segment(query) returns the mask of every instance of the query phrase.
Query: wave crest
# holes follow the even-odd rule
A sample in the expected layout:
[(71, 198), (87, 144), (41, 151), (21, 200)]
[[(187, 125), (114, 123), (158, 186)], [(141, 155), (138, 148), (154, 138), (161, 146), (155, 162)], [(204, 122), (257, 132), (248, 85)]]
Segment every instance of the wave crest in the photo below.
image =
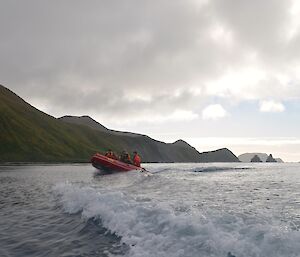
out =
[(295, 243), (300, 240), (299, 231), (292, 231), (282, 234), (267, 223), (251, 223), (243, 218), (223, 213), (215, 216), (206, 217), (200, 213), (191, 214), (174, 212), (169, 207), (159, 203), (138, 201), (121, 192), (102, 192), (90, 187), (80, 187), (67, 183), (58, 185), (54, 189), (62, 204), (65, 211), (71, 214), (80, 213), (84, 219), (101, 219), (102, 225), (111, 232), (121, 237), (122, 242), (130, 247), (128, 256), (159, 257), (170, 256), (174, 257), (207, 256), (225, 257), (230, 256), (243, 257), (284, 256), (297, 257), (296, 253), (300, 251), (300, 246)]

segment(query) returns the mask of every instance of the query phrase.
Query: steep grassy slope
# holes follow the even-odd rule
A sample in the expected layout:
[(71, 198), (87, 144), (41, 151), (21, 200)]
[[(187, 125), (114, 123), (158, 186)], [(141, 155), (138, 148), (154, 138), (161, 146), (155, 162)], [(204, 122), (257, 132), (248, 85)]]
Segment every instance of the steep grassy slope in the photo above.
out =
[(40, 111), (27, 103), (15, 94), (3, 86), (0, 86), (0, 162), (11, 161), (88, 161), (91, 155), (98, 151), (104, 151), (109, 148), (119, 152), (124, 149), (129, 151), (138, 150), (143, 157), (143, 161), (184, 162), (198, 161), (199, 157), (199, 153), (193, 148), (188, 149), (177, 145), (163, 143), (142, 135), (135, 137), (124, 135), (117, 135), (113, 133), (107, 133), (87, 126), (75, 124), (69, 124), (59, 120)]
[(104, 137), (92, 130), (88, 131), (85, 127), (79, 126), (72, 126), (58, 121), (54, 118), (36, 109), (24, 101), (12, 92), (0, 85), (0, 161), (86, 161), (93, 152), (117, 145), (117, 143)]
[(91, 155), (97, 152), (103, 152), (110, 148), (116, 152), (120, 152), (123, 150), (130, 152), (137, 150), (141, 155), (144, 162), (190, 162), (239, 161), (228, 149), (222, 149), (217, 151), (200, 154), (197, 150), (182, 140), (169, 144), (155, 140), (147, 136), (128, 132), (124, 132), (109, 130), (99, 123), (87, 116), (79, 117), (68, 116), (64, 118), (57, 119), (40, 111), (27, 103), (8, 89), (0, 85), (0, 162), (23, 162), (80, 161), (89, 161)]

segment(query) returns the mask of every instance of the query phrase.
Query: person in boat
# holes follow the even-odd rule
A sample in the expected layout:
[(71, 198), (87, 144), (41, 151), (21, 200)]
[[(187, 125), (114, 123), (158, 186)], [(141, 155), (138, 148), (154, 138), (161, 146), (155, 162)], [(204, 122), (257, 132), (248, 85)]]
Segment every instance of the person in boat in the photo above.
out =
[(106, 157), (113, 159), (119, 159), (117, 157), (111, 149), (109, 149), (105, 154)]
[(121, 161), (125, 163), (132, 164), (132, 163), (129, 153), (126, 151), (124, 151), (121, 153), (120, 160)]
[(141, 158), (137, 152), (138, 151), (134, 151), (133, 154), (134, 154), (133, 159), (133, 164), (138, 167), (140, 167), (141, 162)]

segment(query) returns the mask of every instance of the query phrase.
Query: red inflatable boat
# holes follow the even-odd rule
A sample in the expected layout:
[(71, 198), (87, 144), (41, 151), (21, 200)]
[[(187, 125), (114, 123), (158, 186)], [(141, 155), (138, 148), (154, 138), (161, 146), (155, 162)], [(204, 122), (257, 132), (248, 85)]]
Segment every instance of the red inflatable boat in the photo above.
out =
[(119, 171), (124, 172), (132, 170), (142, 170), (142, 168), (134, 165), (125, 163), (118, 160), (112, 159), (105, 156), (101, 154), (97, 153), (91, 158), (91, 162), (94, 167), (100, 170), (109, 171), (107, 172)]

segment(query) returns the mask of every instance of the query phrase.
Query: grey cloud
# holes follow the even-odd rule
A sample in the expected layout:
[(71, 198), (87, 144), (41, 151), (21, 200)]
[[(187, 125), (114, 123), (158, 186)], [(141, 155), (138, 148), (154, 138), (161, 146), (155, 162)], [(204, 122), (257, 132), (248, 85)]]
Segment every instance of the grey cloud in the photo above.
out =
[(288, 24), (290, 16), (289, 11), (289, 7), (292, 1), (270, 0), (263, 1), (257, 0), (252, 1), (242, 0), (228, 0), (230, 1), (215, 0), (213, 3), (213, 9), (216, 13), (216, 17), (223, 23), (224, 23), (234, 32), (235, 36), (247, 46), (256, 51), (260, 50), (262, 54), (271, 50), (281, 50), (286, 41), (285, 37), (286, 33), (285, 29)]
[[(120, 120), (125, 120), (130, 116), (137, 118), (141, 118), (145, 116), (150, 117), (154, 114), (162, 116), (169, 116), (173, 111), (180, 110), (188, 110), (201, 100), (190, 92), (182, 92), (178, 95), (162, 93), (158, 93), (152, 96), (152, 99), (148, 100), (142, 99), (135, 99), (133, 100), (127, 96), (125, 90), (106, 88), (85, 93), (81, 92), (63, 92), (58, 96), (49, 99), (53, 104), (52, 110), (57, 112), (56, 105), (63, 109), (65, 113), (74, 114), (74, 105), (82, 114), (82, 111), (89, 112), (96, 112), (100, 113), (102, 117), (109, 119), (111, 117), (117, 118)], [(71, 101), (64, 101), (64, 99), (70, 99), (74, 99), (72, 104)]]
[[(203, 96), (194, 96), (189, 87), (197, 87), (202, 88), (206, 81), (220, 77), (229, 69), (237, 69), (247, 64), (247, 51), (257, 51), (262, 65), (268, 69), (282, 69), (280, 64), (286, 49), (293, 52), (292, 47), (282, 43), (282, 31), (287, 27), (289, 1), (270, 0), (266, 1), (239, 1), (235, 0), (223, 1), (219, 0), (209, 1), (201, 7), (196, 7), (192, 1), (106, 1), (32, 1), (0, 0), (0, 76), (3, 83), (28, 99), (39, 99), (48, 105), (49, 109), (62, 110), (95, 111), (100, 110), (114, 116), (123, 116), (138, 108), (141, 114), (158, 112), (169, 113), (176, 108), (198, 110), (203, 102)], [(221, 42), (214, 42), (210, 35), (212, 26), (219, 23), (233, 33), (235, 41), (233, 47), (226, 48)], [(135, 93), (149, 95), (150, 101), (126, 97)], [(273, 63), (274, 55), (277, 59), (278, 67)]]

